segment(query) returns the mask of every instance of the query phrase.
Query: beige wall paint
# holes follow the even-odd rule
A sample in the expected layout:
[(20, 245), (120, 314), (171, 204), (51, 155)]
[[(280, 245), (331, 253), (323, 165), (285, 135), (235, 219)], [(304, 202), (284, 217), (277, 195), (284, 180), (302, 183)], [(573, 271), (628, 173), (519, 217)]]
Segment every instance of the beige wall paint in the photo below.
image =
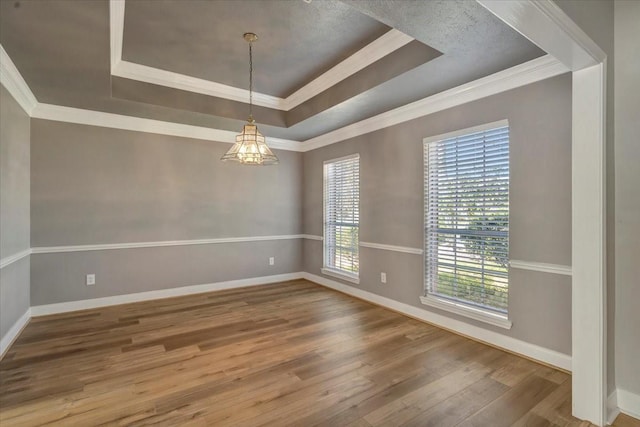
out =
[[(230, 144), (34, 119), (32, 123), (31, 142), (32, 151), (31, 192), (32, 247), (163, 241), (300, 234), (301, 229), (302, 154), (288, 151), (277, 151), (280, 161), (279, 166), (256, 168), (224, 163), (219, 160)], [(33, 306), (61, 302), (301, 271), (300, 239), (242, 243), (235, 243), (32, 255), (32, 279), (31, 294)], [(97, 286), (85, 286), (85, 274), (96, 273)], [(275, 266), (267, 265), (270, 256), (277, 258)]]
[(35, 119), (32, 123), (32, 247), (196, 239), (268, 235), (295, 234), (300, 232), (301, 153), (288, 151), (276, 151), (282, 163), (275, 167), (252, 168), (219, 161), (230, 144)]
[[(30, 119), (4, 86), (0, 86), (0, 258), (5, 258), (30, 248), (30, 223), (29, 219), (30, 203), (30, 124)], [(13, 325), (26, 311), (30, 307), (29, 292), (29, 256), (8, 265), (0, 270), (0, 338), (4, 336)]]
[[(427, 137), (503, 119), (509, 119), (511, 176), (510, 201), (510, 259), (566, 265), (571, 263), (571, 76), (566, 74), (447, 110), (305, 153), (303, 161), (304, 180), (303, 229), (306, 234), (322, 235), (322, 164), (326, 160), (354, 153), (360, 153), (361, 171), (361, 241), (419, 248), (423, 247), (423, 179), (422, 140)], [(571, 353), (571, 277), (512, 269), (510, 275), (510, 312), (514, 325), (510, 331), (479, 324), (484, 327), (567, 354)], [(361, 288), (406, 303), (432, 310), (421, 305), (418, 298), (423, 294), (422, 256), (361, 248)], [(322, 262), (322, 241), (307, 241), (305, 245), (304, 264), (306, 271), (319, 275)], [(379, 280), (380, 271), (386, 271), (388, 283), (383, 286)]]
[(636, 1), (615, 1), (615, 184), (615, 219), (616, 223), (615, 236), (615, 279), (615, 378), (617, 387), (640, 396), (640, 334), (637, 330), (640, 326), (640, 313), (637, 308), (640, 297), (640, 123), (640, 61), (638, 40), (640, 40), (640, 3)]

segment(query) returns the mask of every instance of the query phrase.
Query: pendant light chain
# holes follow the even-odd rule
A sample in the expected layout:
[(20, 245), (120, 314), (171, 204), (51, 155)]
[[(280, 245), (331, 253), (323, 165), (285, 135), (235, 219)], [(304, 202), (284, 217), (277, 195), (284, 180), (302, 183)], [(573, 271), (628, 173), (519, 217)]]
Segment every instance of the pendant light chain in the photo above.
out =
[(258, 36), (254, 33), (248, 32), (243, 34), (244, 40), (249, 43), (249, 113), (248, 122), (244, 125), (241, 133), (236, 136), (235, 142), (229, 150), (222, 156), (221, 161), (228, 161), (246, 165), (262, 166), (267, 165), (274, 165), (279, 163), (277, 156), (273, 153), (266, 143), (265, 137), (260, 133), (253, 117), (253, 57), (252, 52), (253, 42), (258, 41)]
[(250, 40), (249, 45), (249, 69), (250, 73), (249, 80), (250, 100), (249, 111), (249, 117), (251, 122), (253, 122), (252, 109), (252, 102), (253, 96), (252, 92), (253, 86), (253, 80), (252, 75), (253, 71), (252, 52), (252, 43)]

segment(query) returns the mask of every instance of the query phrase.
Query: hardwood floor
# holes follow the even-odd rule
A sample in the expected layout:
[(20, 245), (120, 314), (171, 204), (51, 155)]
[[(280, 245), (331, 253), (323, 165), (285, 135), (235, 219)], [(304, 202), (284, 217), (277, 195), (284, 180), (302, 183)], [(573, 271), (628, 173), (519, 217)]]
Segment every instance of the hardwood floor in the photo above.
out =
[(571, 417), (571, 383), (569, 375), (311, 283), (301, 280), (290, 282), (118, 306), (33, 319), (0, 363), (0, 423), (3, 427), (51, 424), (79, 426), (108, 425), (175, 425), (256, 426), (260, 425), (331, 426), (500, 426), (587, 425)]

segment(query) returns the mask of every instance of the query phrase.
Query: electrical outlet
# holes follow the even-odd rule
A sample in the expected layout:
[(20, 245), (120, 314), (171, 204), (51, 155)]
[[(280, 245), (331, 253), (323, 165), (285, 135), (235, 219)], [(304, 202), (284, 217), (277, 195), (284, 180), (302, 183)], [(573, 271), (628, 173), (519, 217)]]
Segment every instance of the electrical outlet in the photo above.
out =
[(270, 257), (269, 260), (269, 264), (270, 266), (274, 266), (275, 264), (275, 257)]
[(86, 277), (86, 285), (89, 286), (95, 285), (96, 281), (96, 275), (94, 274), (87, 274)]
[(387, 281), (387, 277), (385, 272), (381, 272), (380, 277), (380, 279), (382, 283), (386, 283)]

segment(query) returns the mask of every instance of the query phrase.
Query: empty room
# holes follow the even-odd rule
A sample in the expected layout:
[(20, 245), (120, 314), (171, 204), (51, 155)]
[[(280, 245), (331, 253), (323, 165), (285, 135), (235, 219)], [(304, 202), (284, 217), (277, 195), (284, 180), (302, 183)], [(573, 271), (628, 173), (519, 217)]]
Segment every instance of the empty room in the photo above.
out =
[(640, 426), (640, 0), (0, 0), (0, 426), (434, 426)]

